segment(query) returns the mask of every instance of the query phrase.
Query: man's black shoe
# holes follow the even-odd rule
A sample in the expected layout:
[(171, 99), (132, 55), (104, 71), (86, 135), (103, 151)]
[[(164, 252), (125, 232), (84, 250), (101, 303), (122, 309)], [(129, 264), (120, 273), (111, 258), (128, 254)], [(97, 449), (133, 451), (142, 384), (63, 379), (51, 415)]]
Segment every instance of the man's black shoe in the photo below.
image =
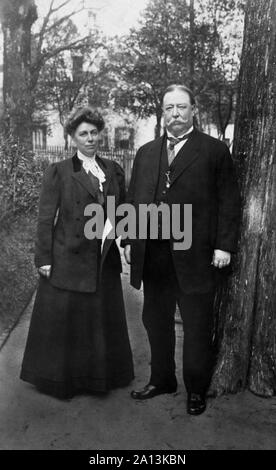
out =
[(133, 390), (131, 393), (131, 397), (134, 399), (143, 400), (152, 398), (158, 395), (165, 394), (175, 393), (177, 389), (177, 387), (176, 386), (172, 387), (161, 387), (148, 384), (142, 389), (138, 391)]
[(187, 412), (192, 415), (199, 415), (205, 411), (206, 407), (206, 400), (204, 395), (194, 393), (190, 393), (188, 394), (187, 407)]

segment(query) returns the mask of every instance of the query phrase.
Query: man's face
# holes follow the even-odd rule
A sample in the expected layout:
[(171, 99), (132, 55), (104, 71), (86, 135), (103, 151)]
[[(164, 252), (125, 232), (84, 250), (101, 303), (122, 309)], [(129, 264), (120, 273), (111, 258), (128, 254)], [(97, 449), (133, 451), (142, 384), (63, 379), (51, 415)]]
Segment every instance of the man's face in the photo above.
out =
[(164, 124), (167, 130), (172, 133), (175, 137), (179, 136), (185, 133), (193, 124), (193, 118), (195, 111), (195, 106), (191, 104), (189, 94), (184, 91), (180, 90), (174, 90), (174, 91), (166, 93), (163, 100), (163, 104)]

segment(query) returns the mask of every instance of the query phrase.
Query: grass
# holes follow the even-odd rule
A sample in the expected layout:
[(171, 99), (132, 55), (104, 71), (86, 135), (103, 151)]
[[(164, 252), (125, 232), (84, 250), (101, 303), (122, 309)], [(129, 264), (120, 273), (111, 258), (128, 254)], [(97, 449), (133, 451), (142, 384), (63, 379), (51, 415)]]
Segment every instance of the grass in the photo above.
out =
[(37, 278), (37, 272), (33, 262), (34, 254), (34, 239), (36, 227), (36, 216), (29, 215), (24, 217), (23, 215), (10, 222), (0, 229), (0, 326), (0, 348), (7, 337), (9, 333), (20, 317), (22, 312), (26, 306), (36, 286)]

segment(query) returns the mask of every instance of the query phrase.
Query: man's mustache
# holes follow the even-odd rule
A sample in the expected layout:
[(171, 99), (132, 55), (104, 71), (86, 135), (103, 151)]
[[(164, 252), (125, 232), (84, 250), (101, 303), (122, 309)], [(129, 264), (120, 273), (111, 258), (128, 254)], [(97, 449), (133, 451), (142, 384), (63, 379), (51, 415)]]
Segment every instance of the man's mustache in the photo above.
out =
[(181, 119), (173, 120), (175, 119), (171, 120), (167, 123), (172, 124), (182, 124), (187, 122), (187, 120), (179, 120)]

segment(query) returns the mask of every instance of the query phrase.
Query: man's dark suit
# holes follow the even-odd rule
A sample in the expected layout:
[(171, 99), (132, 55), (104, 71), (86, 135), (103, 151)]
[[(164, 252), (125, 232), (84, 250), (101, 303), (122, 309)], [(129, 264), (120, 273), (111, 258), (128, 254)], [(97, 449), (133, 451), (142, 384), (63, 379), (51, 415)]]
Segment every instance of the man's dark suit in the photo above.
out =
[(192, 204), (192, 247), (185, 251), (174, 251), (173, 246), (173, 236), (169, 241), (155, 240), (131, 240), (131, 282), (134, 287), (139, 288), (143, 279), (145, 300), (144, 301), (143, 320), (148, 334), (151, 347), (151, 363), (152, 371), (150, 383), (157, 386), (172, 386), (175, 382), (174, 347), (174, 319), (175, 305), (177, 300), (182, 315), (185, 337), (184, 342), (183, 373), (187, 390), (199, 393), (205, 393), (209, 383), (213, 362), (211, 342), (213, 319), (213, 299), (215, 283), (215, 268), (211, 265), (214, 248), (233, 253), (236, 249), (239, 215), (239, 194), (232, 161), (228, 148), (224, 143), (195, 129), (189, 138), (177, 155), (171, 166), (171, 185), (167, 190), (162, 179), (166, 168), (166, 135), (148, 143), (139, 149), (135, 159), (127, 200), (138, 209), (139, 204), (160, 203), (160, 198), (170, 206), (174, 204)]

